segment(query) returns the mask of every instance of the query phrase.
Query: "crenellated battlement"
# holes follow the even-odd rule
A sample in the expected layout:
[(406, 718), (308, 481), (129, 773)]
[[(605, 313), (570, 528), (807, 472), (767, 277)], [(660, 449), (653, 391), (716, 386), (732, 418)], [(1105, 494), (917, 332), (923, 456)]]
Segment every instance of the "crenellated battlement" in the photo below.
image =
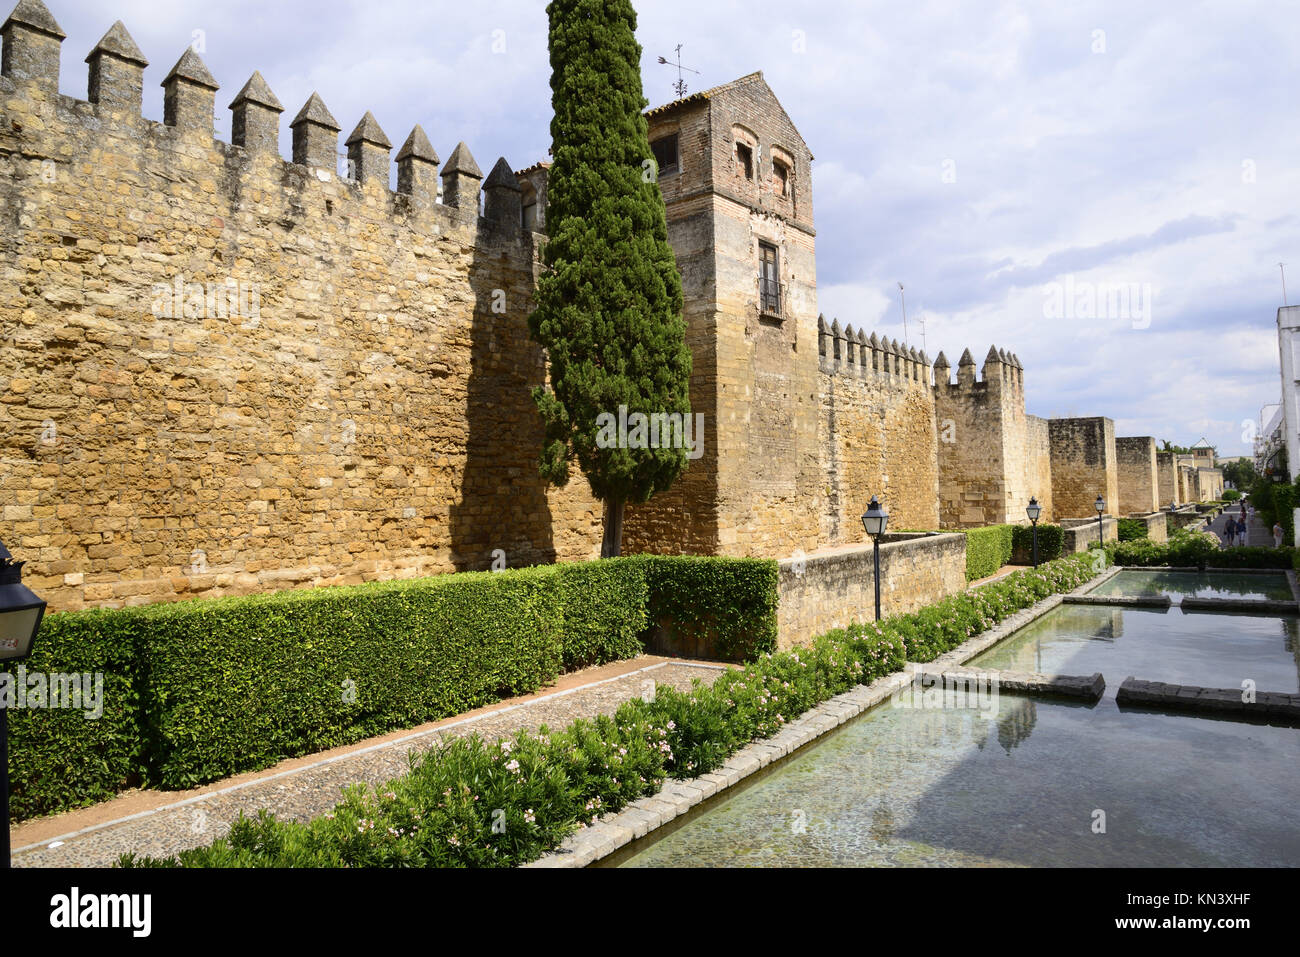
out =
[(851, 325), (843, 329), (836, 319), (828, 326), (823, 316), (818, 316), (818, 342), (819, 370), (826, 374), (845, 376), (882, 383), (904, 388), (930, 388), (930, 363), (925, 353), (886, 337), (879, 337), (873, 332), (869, 337), (863, 329), (855, 331)]
[[(224, 143), (214, 136), (214, 112), (220, 85), (194, 48), (186, 48), (164, 79), (164, 115), (161, 125), (142, 116), (143, 75), (149, 63), (121, 20), (114, 22), (84, 60), (88, 64), (86, 101), (59, 94), (60, 50), (66, 35), (41, 0), (21, 0), (0, 27), (4, 55), (0, 68), (0, 95), (18, 97), (6, 105), (0, 129), (0, 153), (66, 163), (66, 138), (93, 142), (110, 154), (123, 138), (145, 139), (157, 162), (168, 163), (167, 154), (210, 148), (214, 166), (235, 167), (251, 179), (257, 169), (269, 189), (292, 175), (291, 167), (304, 167), (309, 174), (298, 178), (319, 188), (335, 180), (352, 189), (360, 201), (367, 190), (381, 193), (398, 216), (420, 209), (447, 224), (473, 225), (480, 217), (494, 223), (496, 233), (524, 233), (519, 181), (504, 157), (498, 160), (487, 182), (465, 143), (458, 143), (443, 169), (423, 127), (415, 125), (397, 156), (396, 190), (389, 189), (392, 144), (371, 111), (365, 112), (339, 152), (341, 126), (315, 91), (292, 120), (292, 157), (286, 161), (279, 154), (280, 121), (284, 108), (259, 70), (254, 72), (231, 102), (231, 143)], [(14, 124), (15, 115), (41, 115), (41, 124)], [(225, 175), (217, 180), (241, 189), (244, 185)]]
[(1023, 403), (1023, 367), (1018, 357), (1001, 349), (991, 346), (977, 377), (976, 364), (969, 349), (964, 350), (959, 360), (955, 382), (951, 376), (951, 365), (942, 350), (934, 361), (934, 386), (937, 391), (946, 392), (970, 391), (984, 393), (992, 389), (1018, 395)]

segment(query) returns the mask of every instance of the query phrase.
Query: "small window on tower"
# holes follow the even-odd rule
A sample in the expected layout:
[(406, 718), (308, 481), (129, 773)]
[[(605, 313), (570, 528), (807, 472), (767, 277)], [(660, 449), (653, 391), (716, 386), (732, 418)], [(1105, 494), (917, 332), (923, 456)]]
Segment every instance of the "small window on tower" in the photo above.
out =
[(742, 143), (737, 143), (736, 148), (736, 158), (738, 166), (745, 179), (753, 180), (753, 153), (752, 149), (748, 144)]
[(775, 192), (782, 197), (787, 197), (789, 194), (789, 168), (782, 160), (774, 159), (772, 163), (773, 171), (773, 187)]
[(658, 139), (651, 143), (651, 147), (658, 170), (659, 176), (677, 172), (679, 167), (678, 146), (678, 134), (674, 133)]

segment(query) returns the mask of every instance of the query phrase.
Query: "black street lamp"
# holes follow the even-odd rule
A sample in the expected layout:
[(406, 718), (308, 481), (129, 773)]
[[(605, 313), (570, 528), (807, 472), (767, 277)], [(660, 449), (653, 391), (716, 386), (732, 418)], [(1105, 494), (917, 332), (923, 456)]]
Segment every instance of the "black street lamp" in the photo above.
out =
[(1037, 568), (1039, 563), (1038, 556), (1037, 530), (1036, 525), (1041, 513), (1041, 506), (1037, 502), (1036, 497), (1032, 497), (1026, 509), (1026, 512), (1033, 528), (1032, 563), (1034, 568)]
[[(0, 665), (22, 661), (29, 656), (47, 604), (21, 583), (21, 568), (24, 563), (14, 561), (6, 548), (0, 542)], [(8, 709), (0, 701), (0, 807), (3, 811), (5, 822), (0, 831), (0, 870), (10, 867), (8, 748)]]
[(1105, 500), (1099, 495), (1095, 501), (1094, 506), (1098, 515), (1099, 539), (1099, 546), (1104, 544), (1104, 530), (1102, 518), (1105, 507)]
[(878, 501), (877, 497), (873, 494), (867, 511), (861, 518), (864, 529), (873, 539), (873, 557), (875, 588), (875, 620), (879, 621), (881, 617), (881, 600), (879, 542), (880, 536), (884, 534), (887, 526), (888, 514)]

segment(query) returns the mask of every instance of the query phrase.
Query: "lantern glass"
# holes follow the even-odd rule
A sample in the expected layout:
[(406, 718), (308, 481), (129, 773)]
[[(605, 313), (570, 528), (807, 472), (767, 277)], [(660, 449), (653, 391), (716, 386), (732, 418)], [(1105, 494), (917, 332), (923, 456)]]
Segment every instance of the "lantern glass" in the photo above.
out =
[(1099, 514), (1103, 513), (1105, 506), (1105, 500), (1100, 496), (1098, 496), (1094, 504), (1096, 510)]
[(21, 660), (28, 657), (47, 604), (20, 583), (0, 585), (0, 662)]
[(1037, 503), (1036, 498), (1032, 498), (1026, 509), (1027, 516), (1031, 522), (1036, 522), (1041, 514), (1041, 506)]
[(862, 517), (863, 527), (868, 534), (874, 537), (884, 534), (888, 519), (888, 513), (879, 503), (877, 497), (873, 495), (867, 511)]

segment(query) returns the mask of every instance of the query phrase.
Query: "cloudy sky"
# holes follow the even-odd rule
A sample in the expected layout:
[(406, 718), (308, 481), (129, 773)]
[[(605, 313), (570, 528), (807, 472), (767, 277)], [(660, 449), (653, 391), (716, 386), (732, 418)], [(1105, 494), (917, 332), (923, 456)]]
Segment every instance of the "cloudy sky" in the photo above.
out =
[[(1249, 452), (1242, 425), (1278, 396), (1276, 309), (1283, 301), (1278, 262), (1291, 263), (1291, 303), (1300, 300), (1300, 8), (1290, 2), (842, 2), (751, 0), (640, 0), (645, 92), (653, 106), (671, 99), (676, 73), (655, 61), (681, 43), (693, 91), (761, 69), (813, 150), (820, 307), (828, 318), (903, 338), (898, 282), (906, 286), (909, 340), (934, 355), (942, 348), (954, 364), (965, 346), (981, 361), (991, 343), (1018, 354), (1024, 365), (1029, 412), (1041, 415), (1107, 415), (1120, 435), (1149, 434), (1184, 445), (1206, 436), (1225, 455)], [(544, 156), (550, 140), (545, 4), (518, 0), (378, 0), (345, 4), (326, 0), (46, 0), (65, 31), (62, 90), (85, 98), (85, 55), (115, 18), (121, 17), (147, 57), (145, 113), (161, 119), (160, 81), (186, 47), (197, 40), (219, 82), (219, 133), (229, 136), (227, 104), (252, 71), (259, 68), (286, 107), (285, 125), (315, 89), (348, 132), (369, 108), (397, 146), (419, 121), (444, 159), (462, 138), (485, 170), (502, 154), (518, 169)]]

